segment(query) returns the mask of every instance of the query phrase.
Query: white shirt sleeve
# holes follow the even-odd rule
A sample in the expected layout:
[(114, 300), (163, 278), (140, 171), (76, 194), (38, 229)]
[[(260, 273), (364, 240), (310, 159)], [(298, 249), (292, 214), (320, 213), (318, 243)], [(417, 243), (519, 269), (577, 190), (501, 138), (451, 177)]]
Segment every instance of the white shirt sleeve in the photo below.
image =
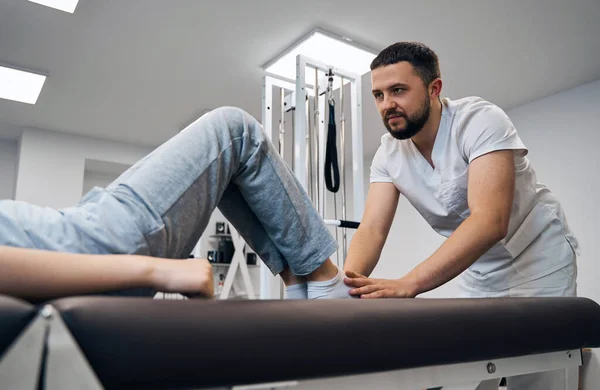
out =
[(370, 183), (381, 182), (392, 182), (392, 179), (388, 172), (386, 166), (387, 160), (387, 154), (382, 144), (376, 152), (371, 165), (370, 172)]
[(459, 146), (463, 155), (469, 163), (478, 157), (491, 152), (501, 150), (515, 150), (518, 157), (523, 157), (527, 155), (528, 151), (526, 147), (518, 135), (516, 130), (512, 122), (502, 109), (488, 102), (480, 100), (471, 105), (466, 113), (461, 116), (458, 128), (458, 136)]

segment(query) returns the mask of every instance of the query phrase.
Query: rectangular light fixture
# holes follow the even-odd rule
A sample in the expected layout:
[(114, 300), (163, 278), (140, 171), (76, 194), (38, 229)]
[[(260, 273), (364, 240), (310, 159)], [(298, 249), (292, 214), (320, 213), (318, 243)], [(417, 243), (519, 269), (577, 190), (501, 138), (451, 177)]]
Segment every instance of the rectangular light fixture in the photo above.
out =
[(28, 0), (31, 2), (35, 3), (49, 7), (66, 12), (70, 13), (74, 13), (79, 0)]
[[(376, 56), (376, 52), (349, 39), (336, 36), (320, 29), (315, 29), (297, 42), (263, 67), (265, 71), (279, 77), (290, 80), (295, 80), (296, 76), (296, 58), (299, 53), (312, 59), (343, 70), (362, 75), (370, 71), (370, 64)], [(311, 84), (314, 79), (314, 69), (307, 67), (306, 71), (307, 83)], [(324, 76), (322, 72), (319, 77)]]
[(31, 104), (35, 104), (38, 98), (46, 79), (46, 76), (6, 67), (0, 66), (0, 98)]

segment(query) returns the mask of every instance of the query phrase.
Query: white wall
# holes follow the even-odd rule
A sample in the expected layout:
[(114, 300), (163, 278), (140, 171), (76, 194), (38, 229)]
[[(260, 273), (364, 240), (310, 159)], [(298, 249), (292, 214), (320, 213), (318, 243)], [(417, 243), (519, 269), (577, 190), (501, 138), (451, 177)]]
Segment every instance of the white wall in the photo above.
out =
[(18, 158), (18, 141), (0, 140), (0, 199), (14, 199), (15, 193), (16, 177)]
[(20, 144), (20, 154), (16, 187), (16, 199), (39, 205), (60, 208), (74, 205), (78, 202), (82, 195), (84, 187), (84, 176), (86, 159), (105, 161), (128, 165), (132, 165), (150, 152), (148, 148), (107, 141), (103, 141), (40, 130), (28, 129), (23, 132)]

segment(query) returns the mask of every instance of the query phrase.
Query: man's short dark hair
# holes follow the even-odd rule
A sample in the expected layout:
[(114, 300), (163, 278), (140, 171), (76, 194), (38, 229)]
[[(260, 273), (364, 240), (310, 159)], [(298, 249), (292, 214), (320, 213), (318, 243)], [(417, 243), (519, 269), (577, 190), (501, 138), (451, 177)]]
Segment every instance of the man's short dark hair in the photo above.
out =
[(436, 53), (424, 44), (417, 42), (398, 42), (389, 46), (380, 52), (376, 58), (372, 62), (370, 66), (371, 70), (384, 66), (392, 65), (404, 61), (410, 63), (424, 83), (426, 87), (435, 79), (441, 77), (438, 58)]

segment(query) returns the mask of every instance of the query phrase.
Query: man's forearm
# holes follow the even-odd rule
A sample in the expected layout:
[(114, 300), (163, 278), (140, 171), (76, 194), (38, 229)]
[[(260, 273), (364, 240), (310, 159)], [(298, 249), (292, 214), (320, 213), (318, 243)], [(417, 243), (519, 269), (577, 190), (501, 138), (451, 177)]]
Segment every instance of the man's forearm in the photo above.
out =
[(385, 242), (385, 236), (378, 234), (367, 229), (361, 229), (359, 228), (354, 235), (350, 244), (348, 254), (344, 264), (344, 271), (352, 271), (367, 276), (371, 274), (377, 264), (381, 254), (381, 251)]
[(415, 296), (439, 287), (459, 275), (504, 237), (505, 233), (496, 220), (489, 218), (484, 215), (470, 215), (440, 247), (434, 254), (416, 267), (403, 278), (414, 288), (411, 295)]
[(64, 253), (0, 246), (0, 293), (26, 299), (48, 299), (62, 296), (102, 292), (142, 287), (151, 287), (154, 267), (153, 259), (148, 257), (124, 255), (95, 255)]

